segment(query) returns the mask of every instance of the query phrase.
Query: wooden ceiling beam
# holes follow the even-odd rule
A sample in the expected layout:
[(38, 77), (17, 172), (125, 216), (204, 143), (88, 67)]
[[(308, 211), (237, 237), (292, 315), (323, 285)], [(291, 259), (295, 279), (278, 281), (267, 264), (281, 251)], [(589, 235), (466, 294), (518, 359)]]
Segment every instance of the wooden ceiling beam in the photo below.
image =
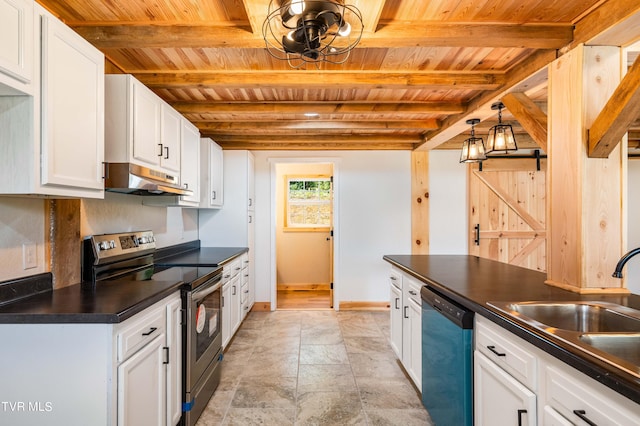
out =
[(434, 119), (428, 120), (396, 121), (384, 122), (386, 121), (353, 121), (333, 120), (329, 121), (303, 120), (285, 120), (258, 122), (245, 121), (231, 122), (192, 121), (192, 123), (200, 129), (205, 130), (255, 132), (275, 131), (324, 130), (356, 130), (362, 132), (372, 130), (418, 130), (433, 129), (438, 127), (438, 122)]
[(422, 71), (421, 72), (339, 71), (332, 72), (293, 70), (284, 71), (220, 71), (210, 72), (206, 71), (174, 72), (134, 72), (135, 77), (148, 87), (155, 89), (180, 88), (202, 88), (218, 87), (226, 89), (243, 88), (288, 88), (325, 89), (329, 86), (333, 89), (345, 88), (350, 89), (368, 87), (374, 87), (378, 89), (442, 88), (464, 90), (495, 90), (505, 83), (504, 73), (496, 72)]
[[(553, 49), (561, 48), (573, 40), (573, 26), (565, 24), (533, 24), (465, 23), (422, 21), (403, 23), (383, 23), (375, 32), (369, 31), (364, 32), (358, 48), (452, 47), (513, 47), (520, 48)], [(266, 48), (261, 33), (261, 28), (256, 32), (249, 27), (215, 24), (186, 24), (182, 22), (167, 22), (141, 23), (80, 21), (67, 23), (81, 36), (100, 49), (127, 48)], [(258, 23), (251, 22), (252, 27)]]
[(265, 150), (274, 150), (293, 151), (297, 150), (304, 151), (321, 151), (334, 150), (338, 151), (353, 150), (361, 151), (366, 150), (405, 150), (410, 151), (414, 149), (414, 144), (403, 142), (396, 143), (390, 142), (378, 143), (374, 142), (363, 144), (353, 143), (347, 140), (341, 142), (311, 143), (307, 144), (291, 142), (271, 142), (268, 144), (262, 144), (259, 142), (224, 142), (219, 145), (226, 150), (250, 150), (254, 151)]
[(359, 47), (372, 48), (385, 47), (389, 48), (408, 47), (435, 47), (439, 46), (456, 47), (497, 47), (551, 49), (561, 48), (573, 40), (573, 26), (566, 24), (533, 24), (489, 23), (438, 22), (429, 21), (425, 22), (395, 23), (383, 24), (374, 34), (364, 34)]
[(409, 135), (369, 134), (365, 135), (357, 134), (349, 135), (347, 139), (341, 135), (322, 134), (314, 135), (292, 134), (279, 134), (275, 135), (269, 134), (256, 135), (230, 134), (207, 132), (206, 134), (212, 137), (215, 141), (220, 143), (227, 142), (259, 142), (264, 143), (288, 141), (294, 143), (314, 143), (318, 142), (325, 143), (331, 142), (370, 143), (418, 143), (421, 139), (416, 135)]
[[(513, 92), (503, 96), (502, 101), (509, 111), (517, 120), (520, 124), (535, 141), (542, 150), (547, 151), (547, 116), (527, 95), (521, 92)], [(517, 145), (520, 147), (519, 140)]]
[(271, 102), (267, 103), (241, 102), (174, 102), (170, 105), (183, 114), (245, 114), (249, 115), (258, 114), (303, 114), (307, 112), (322, 114), (362, 114), (385, 113), (408, 114), (458, 114), (464, 112), (465, 108), (461, 102), (420, 102), (416, 103), (342, 102)]
[(640, 55), (631, 67), (594, 121), (588, 132), (588, 156), (594, 158), (607, 158), (619, 143), (621, 139), (640, 114)]

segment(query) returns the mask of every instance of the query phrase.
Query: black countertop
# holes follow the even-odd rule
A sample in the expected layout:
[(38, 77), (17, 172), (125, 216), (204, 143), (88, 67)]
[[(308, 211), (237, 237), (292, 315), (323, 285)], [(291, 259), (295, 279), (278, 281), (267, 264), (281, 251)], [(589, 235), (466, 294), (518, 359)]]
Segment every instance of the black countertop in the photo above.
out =
[(177, 291), (186, 283), (192, 282), (212, 267), (218, 267), (249, 250), (245, 247), (200, 247), (199, 240), (156, 250), (154, 262), (158, 271), (149, 280), (137, 281), (119, 280), (99, 282), (93, 290), (85, 282), (58, 289), (52, 290), (50, 273), (43, 274), (0, 284), (0, 301), (0, 323), (117, 323), (123, 321)]
[(544, 284), (547, 274), (473, 256), (457, 255), (385, 255), (384, 260), (424, 282), (463, 306), (489, 319), (543, 350), (634, 401), (640, 404), (640, 379), (563, 342), (539, 331), (523, 322), (515, 320), (488, 305), (488, 301), (565, 301), (596, 300), (607, 301), (640, 310), (640, 295), (582, 295)]
[(179, 290), (183, 282), (182, 278), (185, 271), (168, 269), (153, 275), (151, 279), (142, 281), (120, 280), (99, 282), (93, 290), (88, 285), (81, 283), (40, 293), (0, 306), (0, 323), (117, 323), (123, 321), (175, 292)]
[(164, 254), (160, 249), (155, 256), (154, 264), (162, 266), (189, 266), (212, 267), (218, 267), (228, 262), (234, 258), (248, 251), (248, 247), (198, 247), (200, 248), (190, 249), (181, 253), (174, 254), (168, 253)]

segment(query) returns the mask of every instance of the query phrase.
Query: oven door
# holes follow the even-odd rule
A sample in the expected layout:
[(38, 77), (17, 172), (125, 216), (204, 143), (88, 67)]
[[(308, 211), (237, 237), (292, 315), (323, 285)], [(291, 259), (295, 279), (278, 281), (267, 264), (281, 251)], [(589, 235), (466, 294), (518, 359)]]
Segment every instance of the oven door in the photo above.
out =
[(222, 337), (221, 332), (221, 285), (219, 274), (217, 277), (199, 286), (194, 290), (188, 293), (190, 297), (187, 298), (187, 341), (186, 390), (190, 391), (198, 380), (213, 361), (221, 348)]

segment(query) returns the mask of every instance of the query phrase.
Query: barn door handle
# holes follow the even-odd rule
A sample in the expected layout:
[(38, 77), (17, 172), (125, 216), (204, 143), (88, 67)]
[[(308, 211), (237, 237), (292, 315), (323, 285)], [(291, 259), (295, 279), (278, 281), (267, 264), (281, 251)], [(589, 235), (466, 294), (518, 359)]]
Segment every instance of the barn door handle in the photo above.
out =
[(481, 225), (477, 224), (474, 227), (475, 233), (475, 237), (474, 241), (475, 245), (480, 245), (480, 226)]

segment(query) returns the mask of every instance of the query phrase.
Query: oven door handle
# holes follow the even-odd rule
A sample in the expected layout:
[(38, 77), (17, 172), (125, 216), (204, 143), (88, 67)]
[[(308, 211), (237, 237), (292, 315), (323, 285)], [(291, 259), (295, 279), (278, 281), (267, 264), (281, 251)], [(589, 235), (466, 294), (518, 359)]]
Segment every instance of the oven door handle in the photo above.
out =
[(205, 298), (207, 296), (216, 291), (220, 288), (222, 284), (221, 281), (217, 281), (212, 287), (208, 287), (204, 289), (199, 289), (193, 292), (192, 295), (192, 300), (196, 302), (201, 300)]

